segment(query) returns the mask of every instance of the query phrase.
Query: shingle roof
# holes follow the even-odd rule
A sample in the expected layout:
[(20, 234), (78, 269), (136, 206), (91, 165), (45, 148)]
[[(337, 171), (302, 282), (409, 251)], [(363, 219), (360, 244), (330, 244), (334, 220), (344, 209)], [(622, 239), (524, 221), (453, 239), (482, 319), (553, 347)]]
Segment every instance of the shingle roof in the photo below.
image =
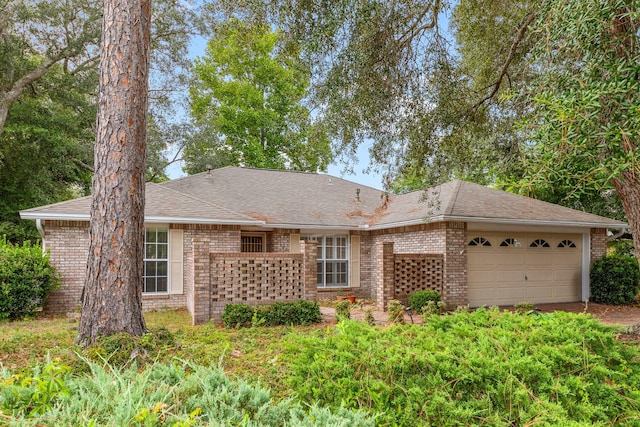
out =
[[(401, 195), (388, 195), (383, 191), (324, 174), (231, 167), (227, 167), (158, 184), (147, 184), (145, 219), (151, 222), (216, 223), (264, 225), (270, 227), (307, 228), (382, 228), (421, 223), (427, 221), (456, 220), (460, 221), (593, 227), (623, 227), (624, 223), (560, 206), (462, 181), (454, 181), (423, 191), (417, 191)], [(61, 219), (74, 219), (89, 220), (90, 198), (86, 197), (69, 201), (22, 211), (22, 218)]]

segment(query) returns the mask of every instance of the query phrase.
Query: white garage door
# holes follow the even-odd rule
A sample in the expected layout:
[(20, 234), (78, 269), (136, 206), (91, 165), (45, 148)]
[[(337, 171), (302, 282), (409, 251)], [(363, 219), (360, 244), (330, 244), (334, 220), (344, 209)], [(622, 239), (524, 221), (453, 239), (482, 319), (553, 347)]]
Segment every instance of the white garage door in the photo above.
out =
[(467, 274), (469, 291), (469, 301), (471, 306), (513, 305), (521, 302), (544, 303), (581, 301), (582, 238), (580, 234), (493, 233), (470, 231), (467, 240), (468, 260)]

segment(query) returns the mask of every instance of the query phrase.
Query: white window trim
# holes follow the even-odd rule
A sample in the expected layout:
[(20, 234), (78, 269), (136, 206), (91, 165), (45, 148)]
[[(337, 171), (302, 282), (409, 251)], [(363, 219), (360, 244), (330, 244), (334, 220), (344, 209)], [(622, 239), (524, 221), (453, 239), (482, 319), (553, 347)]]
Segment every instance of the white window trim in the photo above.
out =
[[(171, 273), (171, 264), (170, 260), (171, 240), (171, 234), (168, 226), (158, 225), (152, 225), (150, 226), (145, 226), (145, 236), (143, 244), (144, 245), (143, 264), (147, 261), (165, 261), (167, 265), (167, 291), (145, 292), (144, 289), (144, 282), (146, 278), (143, 271), (143, 288), (142, 296), (165, 295), (170, 295), (171, 285), (170, 281)], [(153, 230), (166, 230), (167, 234), (167, 258), (163, 259), (153, 258), (155, 259), (146, 258), (146, 236), (147, 230)]]
[[(307, 239), (315, 239), (322, 237), (323, 246), (318, 245), (318, 255), (323, 254), (321, 259), (319, 255), (317, 261), (321, 261), (324, 269), (322, 273), (323, 280), (322, 284), (317, 284), (318, 289), (343, 289), (350, 288), (351, 258), (350, 260), (351, 241), (351, 237), (349, 234), (339, 233), (314, 233), (312, 234), (301, 234), (300, 238), (304, 240)], [(347, 265), (346, 278), (346, 284), (342, 285), (326, 286), (326, 261), (346, 261)], [(346, 258), (344, 259), (333, 258), (326, 260), (325, 255), (326, 237), (339, 237), (346, 238), (346, 246), (345, 250)]]

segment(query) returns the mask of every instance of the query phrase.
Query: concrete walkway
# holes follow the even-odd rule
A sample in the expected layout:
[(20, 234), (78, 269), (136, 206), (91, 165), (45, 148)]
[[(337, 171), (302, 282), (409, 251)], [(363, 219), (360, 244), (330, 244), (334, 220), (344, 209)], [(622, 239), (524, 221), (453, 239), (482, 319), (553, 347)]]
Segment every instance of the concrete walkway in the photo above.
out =
[[(640, 324), (640, 306), (615, 306), (592, 303), (556, 303), (554, 304), (540, 304), (536, 306), (543, 312), (566, 311), (566, 312), (579, 313), (586, 312), (598, 318), (605, 324), (613, 324), (625, 326), (631, 326)], [(382, 311), (376, 310), (374, 305), (368, 304), (361, 305), (356, 303), (352, 308), (351, 313), (351, 318), (361, 321), (364, 319), (366, 310), (371, 308), (376, 324), (383, 325), (387, 323), (388, 317), (388, 313)], [(326, 323), (332, 324), (336, 323), (335, 314), (335, 309), (331, 307), (321, 307), (323, 319)], [(421, 319), (419, 315), (413, 314), (413, 322), (417, 324), (421, 323)], [(409, 315), (405, 315), (405, 323), (411, 323), (411, 319)], [(513, 307), (501, 307), (501, 309), (508, 309), (513, 310)]]

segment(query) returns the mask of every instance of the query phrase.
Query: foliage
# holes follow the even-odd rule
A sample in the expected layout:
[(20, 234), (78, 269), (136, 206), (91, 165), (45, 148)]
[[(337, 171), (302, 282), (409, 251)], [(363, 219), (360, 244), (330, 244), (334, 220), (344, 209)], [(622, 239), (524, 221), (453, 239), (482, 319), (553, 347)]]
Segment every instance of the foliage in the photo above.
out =
[(336, 304), (335, 310), (335, 314), (336, 320), (340, 321), (344, 319), (350, 319), (351, 317), (351, 305), (350, 301), (346, 300), (342, 300)]
[(634, 258), (626, 256), (610, 255), (597, 260), (592, 264), (590, 276), (591, 301), (599, 303), (620, 305), (632, 303), (640, 289), (640, 272), (638, 261)]
[(164, 351), (165, 347), (174, 347), (176, 343), (173, 334), (164, 327), (152, 328), (146, 333), (141, 336), (135, 336), (125, 333), (118, 333), (111, 335), (98, 338), (85, 349), (85, 356), (90, 360), (99, 363), (107, 363), (112, 366), (118, 367), (122, 367), (135, 361), (138, 365), (142, 365), (148, 360), (153, 361), (158, 354)]
[(536, 307), (534, 303), (526, 302), (520, 302), (516, 304), (515, 304), (514, 308), (516, 313), (521, 314), (528, 314), (534, 311)]
[(374, 325), (375, 323), (375, 318), (373, 315), (373, 310), (370, 308), (365, 310), (365, 314), (364, 319), (365, 322), (370, 325)]
[(445, 313), (447, 306), (442, 300), (437, 302), (433, 301), (427, 301), (427, 304), (423, 306), (421, 311), (419, 313), (421, 314), (423, 322), (426, 322), (430, 316), (441, 314)]
[(631, 425), (639, 423), (640, 397), (640, 366), (637, 361), (640, 354), (637, 346), (617, 342), (613, 330), (587, 315), (557, 312), (538, 316), (525, 316), (494, 310), (479, 309), (471, 313), (463, 312), (431, 317), (425, 325), (394, 325), (383, 329), (352, 321), (341, 322), (336, 329), (312, 335), (295, 334), (287, 348), (291, 362), (290, 386), (305, 401), (333, 407), (361, 408), (380, 414), (378, 425), (479, 425), (496, 426), (519, 425), (608, 425), (618, 422)]
[[(309, 83), (309, 71), (299, 63), (298, 51), (292, 44), (282, 45), (283, 35), (278, 32), (272, 32), (268, 25), (232, 19), (215, 27), (214, 35), (207, 45), (206, 56), (196, 59), (193, 70), (194, 84), (191, 88), (192, 117), (207, 131), (198, 133), (185, 149), (184, 159), (189, 173), (202, 172), (203, 158), (211, 166), (230, 164), (254, 167), (312, 171), (325, 170), (331, 158), (329, 141), (323, 128), (314, 124), (309, 110), (302, 105)], [(210, 132), (214, 134), (204, 139), (200, 138)]]
[[(89, 375), (72, 376), (68, 374), (68, 367), (53, 361), (45, 366), (41, 374), (38, 367), (29, 379), (3, 372), (0, 382), (0, 407), (4, 413), (3, 422), (10, 426), (51, 426), (66, 425), (137, 426), (244, 425), (278, 426), (283, 425), (313, 426), (318, 425), (351, 426), (373, 426), (372, 418), (364, 413), (340, 409), (333, 411), (314, 405), (306, 408), (290, 399), (276, 401), (268, 391), (239, 380), (229, 380), (219, 368), (205, 367), (187, 363), (155, 364), (142, 371), (133, 368), (121, 370), (88, 361)], [(48, 388), (43, 393), (38, 390), (42, 383)]]
[(48, 255), (43, 255), (40, 245), (32, 245), (27, 241), (20, 246), (9, 243), (4, 239), (0, 239), (0, 320), (5, 319), (14, 320), (32, 316), (35, 314), (37, 308), (42, 306), (50, 291), (56, 289), (59, 280), (54, 268), (50, 264)]
[(240, 327), (257, 326), (263, 324), (267, 326), (288, 325), (305, 325), (321, 322), (321, 314), (319, 306), (317, 302), (313, 301), (300, 300), (295, 302), (278, 302), (267, 305), (259, 306), (255, 308), (244, 304), (227, 304), (222, 314), (223, 324), (227, 327), (232, 327), (236, 328)]
[(421, 291), (416, 291), (411, 294), (408, 299), (408, 305), (412, 308), (414, 312), (419, 313), (421, 312), (423, 307), (425, 306), (431, 301), (435, 303), (440, 301), (441, 297), (439, 292), (434, 290), (419, 290)]
[(390, 300), (387, 307), (388, 317), (388, 322), (394, 324), (404, 324), (404, 320), (405, 308), (400, 301), (396, 300)]
[(631, 256), (631, 257), (635, 256), (634, 249), (633, 241), (624, 239), (616, 239), (618, 240), (608, 241), (607, 244), (607, 255)]
[(226, 304), (222, 314), (222, 318), (224, 326), (230, 328), (249, 327), (255, 312), (254, 308), (245, 304), (237, 303), (239, 304)]

